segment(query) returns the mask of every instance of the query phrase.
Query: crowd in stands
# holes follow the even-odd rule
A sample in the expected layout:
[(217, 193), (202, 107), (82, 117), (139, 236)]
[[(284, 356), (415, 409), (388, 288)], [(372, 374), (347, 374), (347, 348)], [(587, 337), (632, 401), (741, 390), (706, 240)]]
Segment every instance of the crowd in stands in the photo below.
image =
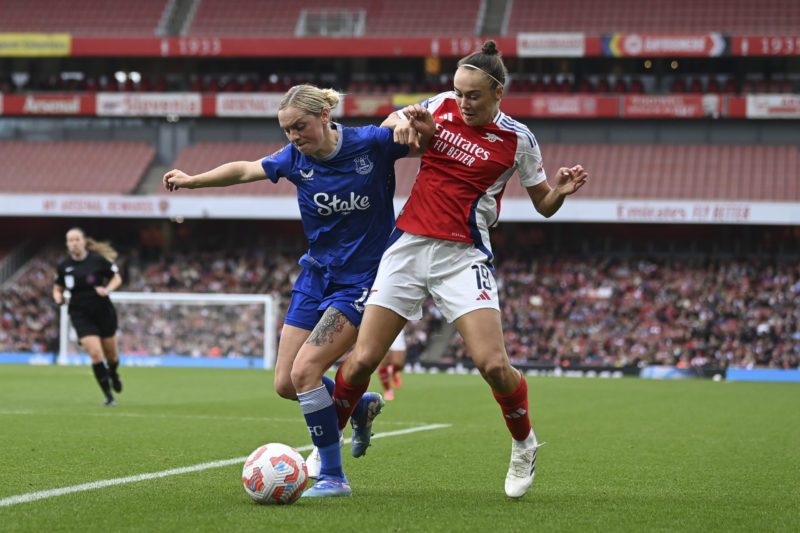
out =
[(0, 286), (0, 352), (31, 352), (38, 353), (58, 351), (59, 333), (58, 329), (59, 317), (58, 308), (52, 300), (52, 288), (55, 277), (55, 267), (61, 256), (60, 250), (51, 249), (45, 251), (29, 261), (19, 274)]
[[(195, 357), (263, 357), (264, 330), (263, 326), (264, 310), (261, 304), (222, 305), (209, 303), (200, 305), (166, 302), (155, 304), (119, 304), (120, 326), (119, 341), (121, 353), (141, 355), (187, 355)], [(189, 252), (172, 252), (156, 261), (144, 262), (137, 253), (132, 253), (124, 264), (126, 284), (122, 289), (137, 292), (251, 293), (276, 295), (281, 303), (280, 313), (282, 317), (289, 298), (291, 285), (297, 272), (296, 263), (282, 254), (268, 255), (262, 250), (231, 250), (223, 254), (205, 251)]]
[[(215, 304), (192, 305), (165, 301), (161, 303), (116, 303), (120, 323), (118, 336), (120, 352), (125, 355), (177, 355), (197, 357), (263, 357), (264, 332), (263, 327), (264, 309), (260, 304), (219, 305)], [(300, 268), (297, 263), (298, 253), (269, 253), (261, 249), (233, 249), (222, 253), (206, 251), (175, 251), (154, 259), (142, 258), (136, 249), (123, 251), (117, 261), (123, 276), (122, 291), (141, 292), (272, 294), (278, 298), (278, 332), (291, 296), (291, 288)], [(30, 261), (19, 274), (0, 287), (0, 309), (2, 313), (0, 336), (0, 352), (56, 353), (59, 345), (59, 311), (50, 297), (56, 265), (64, 253), (54, 245)], [(408, 360), (414, 363), (424, 348), (431, 330), (439, 324), (440, 315), (428, 311), (424, 320), (412, 324), (407, 328)], [(79, 350), (72, 338), (67, 348), (73, 353)]]
[[(722, 259), (701, 256), (658, 258), (627, 254), (585, 257), (549, 255), (528, 259), (507, 259), (498, 264), (496, 275), (501, 297), (502, 317), (508, 353), (515, 362), (551, 366), (592, 365), (610, 367), (656, 363), (689, 368), (706, 365), (748, 367), (797, 368), (800, 355), (800, 263), (760, 257)], [(218, 357), (263, 356), (263, 312), (259, 306), (187, 306), (163, 303), (155, 305), (119, 305), (121, 353), (131, 355), (177, 355)], [(121, 290), (154, 292), (267, 293), (279, 296), (281, 321), (298, 268), (295, 253), (271, 253), (263, 249), (243, 248), (219, 253), (202, 251), (169, 253), (148, 261), (132, 250), (122, 253), (119, 260), (125, 282)], [(50, 297), (55, 265), (62, 254), (53, 248), (32, 259), (20, 274), (0, 287), (2, 314), (0, 352), (55, 352), (58, 345), (58, 311)], [(429, 300), (422, 321), (410, 323), (406, 330), (410, 363), (415, 361), (442, 324), (441, 316)], [(444, 351), (443, 362), (455, 362), (468, 356), (457, 333)]]
[[(125, 317), (126, 310), (121, 311), (120, 346), (122, 353), (206, 356), (263, 356), (263, 309), (260, 305), (206, 306), (199, 308), (194, 306), (172, 305), (167, 310), (162, 303), (151, 307), (135, 306), (122, 307), (133, 312), (132, 318)], [(122, 288), (129, 291), (272, 294), (278, 298), (279, 329), (291, 296), (291, 288), (300, 269), (297, 263), (298, 252), (284, 253), (269, 253), (264, 250), (238, 249), (223, 253), (204, 251), (170, 253), (156, 261), (143, 265), (135, 254), (125, 265), (129, 283)], [(411, 324), (407, 329), (407, 341), (410, 361), (415, 361), (424, 348), (429, 334), (439, 323), (436, 314), (428, 311), (424, 320)], [(186, 317), (187, 321), (175, 320), (175, 314)]]
[[(586, 260), (549, 256), (527, 261), (509, 260), (498, 269), (497, 281), (501, 296), (503, 324), (509, 356), (516, 362), (540, 363), (563, 367), (578, 365), (618, 366), (646, 364), (662, 364), (688, 368), (708, 365), (747, 367), (797, 368), (800, 355), (800, 265), (796, 262), (779, 262), (754, 258), (738, 259), (611, 257), (593, 257)], [(444, 358), (453, 361), (467, 357), (461, 337), (455, 336)]]

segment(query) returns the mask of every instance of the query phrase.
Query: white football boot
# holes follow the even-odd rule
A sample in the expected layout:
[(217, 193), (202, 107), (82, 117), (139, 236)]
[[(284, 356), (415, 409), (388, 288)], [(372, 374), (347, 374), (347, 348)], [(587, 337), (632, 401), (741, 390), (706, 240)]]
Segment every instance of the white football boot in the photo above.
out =
[[(321, 459), (318, 448), (315, 446), (306, 459), (306, 464), (308, 472), (308, 477), (314, 479), (318, 479), (321, 469)], [(340, 438), (339, 443), (341, 448), (344, 443), (344, 438), (343, 433), (340, 432)]]
[(520, 498), (527, 492), (533, 483), (535, 472), (537, 449), (545, 444), (537, 441), (535, 435), (532, 430), (526, 441), (517, 441), (512, 438), (512, 450), (510, 463), (505, 482), (505, 491), (507, 495), (512, 498)]

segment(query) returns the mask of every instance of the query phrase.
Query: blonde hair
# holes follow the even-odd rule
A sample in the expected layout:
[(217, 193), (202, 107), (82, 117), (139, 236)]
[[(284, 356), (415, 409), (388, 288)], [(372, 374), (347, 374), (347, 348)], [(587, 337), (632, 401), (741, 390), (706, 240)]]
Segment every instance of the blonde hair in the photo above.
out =
[(113, 263), (118, 256), (118, 252), (112, 246), (109, 241), (98, 241), (90, 237), (86, 236), (85, 232), (80, 227), (74, 227), (66, 232), (77, 231), (81, 233), (85, 240), (87, 249), (98, 253), (104, 257), (109, 261)]
[(339, 104), (340, 98), (340, 94), (336, 91), (332, 89), (321, 89), (315, 86), (308, 84), (302, 84), (291, 87), (287, 92), (282, 99), (279, 106), (279, 111), (291, 106), (318, 117), (321, 115), (324, 108), (331, 110)]

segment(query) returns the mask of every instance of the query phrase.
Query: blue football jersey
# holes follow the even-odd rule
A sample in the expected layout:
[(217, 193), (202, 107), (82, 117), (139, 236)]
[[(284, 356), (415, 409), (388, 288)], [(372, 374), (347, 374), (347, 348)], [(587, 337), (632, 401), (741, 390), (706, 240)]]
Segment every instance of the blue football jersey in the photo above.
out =
[(260, 161), (268, 178), (275, 183), (283, 176), (296, 186), (302, 224), (309, 243), (309, 253), (329, 274), (331, 281), (342, 284), (371, 285), (387, 241), (394, 225), (393, 197), (395, 189), (394, 162), (408, 154), (408, 146), (393, 143), (393, 132), (387, 128), (371, 126), (353, 128), (334, 123), (339, 133), (338, 144), (331, 154), (322, 159), (304, 155), (292, 143)]

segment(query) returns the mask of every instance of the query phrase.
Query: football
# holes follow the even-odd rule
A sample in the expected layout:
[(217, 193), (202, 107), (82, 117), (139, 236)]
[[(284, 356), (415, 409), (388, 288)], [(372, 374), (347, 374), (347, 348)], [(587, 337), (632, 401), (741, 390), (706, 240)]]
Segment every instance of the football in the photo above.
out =
[(242, 473), (242, 482), (247, 493), (254, 501), (260, 504), (272, 504), (283, 505), (292, 503), (301, 496), (308, 483), (308, 472), (304, 459), (297, 450), (287, 445), (279, 443), (269, 443), (259, 447), (250, 454), (244, 465)]

